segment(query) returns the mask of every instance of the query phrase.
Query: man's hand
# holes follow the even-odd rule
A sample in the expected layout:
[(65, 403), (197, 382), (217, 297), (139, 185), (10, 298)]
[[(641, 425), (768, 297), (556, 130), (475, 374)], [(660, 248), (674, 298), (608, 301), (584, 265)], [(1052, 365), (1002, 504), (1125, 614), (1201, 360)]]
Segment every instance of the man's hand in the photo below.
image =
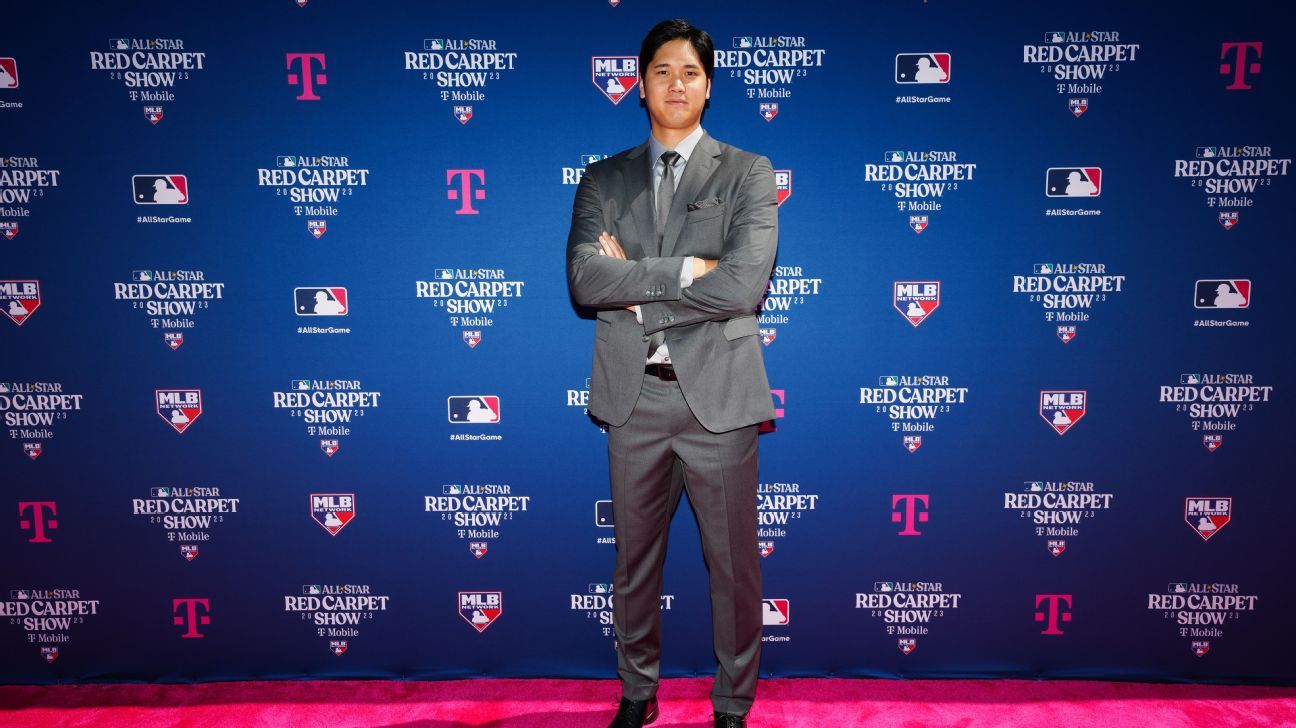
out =
[(599, 238), (599, 254), (622, 260), (627, 259), (623, 249), (615, 237), (606, 231), (602, 231)]
[(693, 257), (693, 277), (695, 280), (704, 276), (713, 270), (717, 265), (719, 261), (712, 259), (706, 259), (698, 257)]

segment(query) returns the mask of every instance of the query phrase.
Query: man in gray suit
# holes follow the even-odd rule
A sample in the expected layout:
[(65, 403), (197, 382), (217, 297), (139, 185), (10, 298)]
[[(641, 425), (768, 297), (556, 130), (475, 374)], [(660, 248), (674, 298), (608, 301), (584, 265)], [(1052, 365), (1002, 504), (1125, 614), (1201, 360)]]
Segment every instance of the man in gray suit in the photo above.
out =
[(608, 425), (609, 463), (617, 549), (613, 603), (623, 697), (611, 728), (637, 728), (657, 718), (662, 570), (670, 521), (685, 487), (698, 519), (710, 582), (714, 646), (719, 665), (712, 693), (715, 726), (742, 728), (755, 695), (761, 643), (762, 597), (757, 537), (757, 426), (775, 417), (761, 352), (756, 311), (768, 284), (777, 244), (777, 204), (770, 160), (716, 141), (699, 126), (713, 74), (714, 52), (710, 36), (680, 19), (656, 25), (645, 39), (639, 56), (640, 90), (652, 125), (648, 142), (587, 167), (576, 195), (566, 251), (570, 292), (579, 305), (596, 309), (594, 365), (589, 398), (589, 412)]

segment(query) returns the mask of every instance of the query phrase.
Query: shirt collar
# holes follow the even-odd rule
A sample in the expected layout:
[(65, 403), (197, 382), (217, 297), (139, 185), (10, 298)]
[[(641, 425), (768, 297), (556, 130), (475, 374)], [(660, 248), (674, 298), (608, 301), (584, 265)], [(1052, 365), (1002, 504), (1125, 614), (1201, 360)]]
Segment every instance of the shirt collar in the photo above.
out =
[[(680, 154), (683, 163), (687, 164), (689, 157), (706, 131), (699, 125), (686, 137), (675, 146), (674, 151)], [(659, 141), (650, 133), (649, 141), (651, 158), (654, 166), (663, 152), (667, 151), (667, 147)]]

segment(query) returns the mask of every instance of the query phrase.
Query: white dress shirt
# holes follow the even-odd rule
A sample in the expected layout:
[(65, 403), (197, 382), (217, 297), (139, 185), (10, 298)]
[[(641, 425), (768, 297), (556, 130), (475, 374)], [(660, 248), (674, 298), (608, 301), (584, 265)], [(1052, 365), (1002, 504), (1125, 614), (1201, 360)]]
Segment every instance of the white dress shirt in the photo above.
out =
[[(680, 155), (672, 165), (676, 190), (688, 160), (704, 133), (703, 129), (700, 125), (674, 147), (674, 151)], [(657, 211), (656, 194), (665, 171), (665, 164), (661, 159), (661, 154), (669, 149), (650, 134), (649, 143), (650, 157), (653, 161), (652, 171), (652, 188), (654, 195), (654, 215)], [(693, 281), (693, 256), (687, 256), (684, 261), (680, 274), (680, 282), (682, 289), (690, 286)], [(646, 364), (671, 364), (668, 346), (664, 343), (646, 359)], [(637, 321), (642, 324), (642, 312), (637, 304), (634, 308)]]

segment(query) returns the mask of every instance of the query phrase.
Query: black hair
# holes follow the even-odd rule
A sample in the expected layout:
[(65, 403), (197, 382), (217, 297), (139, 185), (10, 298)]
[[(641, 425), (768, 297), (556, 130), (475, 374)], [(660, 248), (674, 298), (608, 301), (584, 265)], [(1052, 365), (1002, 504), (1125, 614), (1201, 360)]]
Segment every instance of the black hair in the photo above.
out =
[(682, 19), (662, 20), (650, 30), (643, 40), (639, 56), (639, 74), (641, 79), (645, 78), (648, 67), (659, 48), (667, 42), (683, 39), (690, 43), (700, 59), (707, 80), (712, 79), (714, 71), (714, 45), (711, 37), (707, 32)]

